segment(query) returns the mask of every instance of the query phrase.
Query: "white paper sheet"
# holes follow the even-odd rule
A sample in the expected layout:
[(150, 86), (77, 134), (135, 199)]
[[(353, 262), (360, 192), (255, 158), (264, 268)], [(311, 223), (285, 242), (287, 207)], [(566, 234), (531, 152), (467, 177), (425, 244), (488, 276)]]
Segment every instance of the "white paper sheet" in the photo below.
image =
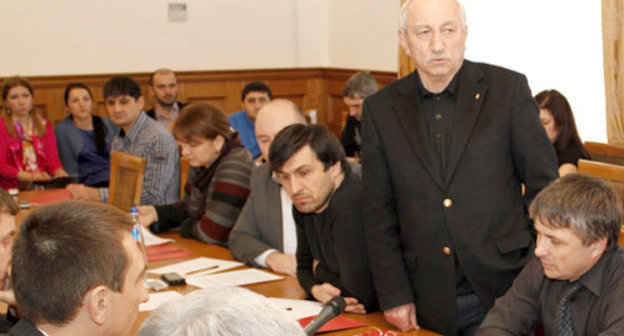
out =
[(149, 273), (158, 274), (173, 272), (175, 272), (185, 277), (189, 272), (200, 271), (207, 268), (208, 270), (197, 273), (197, 275), (204, 275), (226, 270), (243, 265), (242, 263), (233, 261), (204, 257), (200, 257), (191, 260), (185, 261), (154, 269), (148, 271)]
[(196, 274), (186, 277), (186, 283), (202, 288), (206, 288), (222, 286), (240, 286), (284, 279), (284, 277), (256, 269), (245, 269), (243, 270), (233, 271), (212, 275), (206, 275)]
[(148, 229), (142, 226), (141, 227), (141, 228), (145, 242), (145, 246), (150, 246), (159, 245), (171, 242), (175, 242), (174, 241), (173, 239), (167, 239), (161, 238), (155, 235)]
[(175, 291), (166, 291), (164, 292), (154, 293), (150, 293), (148, 301), (139, 305), (139, 311), (151, 311), (156, 309), (163, 304), (175, 299), (182, 297), (182, 295)]
[(302, 300), (289, 299), (269, 297), (270, 302), (271, 301), (279, 307), (284, 309), (288, 315), (297, 320), (301, 319), (306, 317), (315, 316), (319, 314), (322, 308), (322, 304), (316, 301)]

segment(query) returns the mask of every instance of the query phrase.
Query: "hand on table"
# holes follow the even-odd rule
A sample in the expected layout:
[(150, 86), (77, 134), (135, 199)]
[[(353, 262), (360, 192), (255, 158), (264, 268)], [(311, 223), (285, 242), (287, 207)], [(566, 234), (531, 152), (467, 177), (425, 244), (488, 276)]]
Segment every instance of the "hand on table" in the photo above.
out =
[[(314, 298), (321, 303), (325, 303), (330, 300), (334, 297), (341, 295), (341, 290), (329, 283), (324, 283), (321, 285), (314, 285), (311, 289), (311, 293)], [(353, 297), (344, 297), (346, 304), (345, 312), (365, 314), (366, 312), (364, 305), (359, 303), (357, 299)]]
[(138, 206), (137, 208), (139, 213), (138, 222), (141, 225), (146, 227), (155, 222), (158, 221), (158, 215), (155, 208), (152, 206)]
[(399, 329), (403, 332), (406, 332), (412, 329), (420, 329), (417, 323), (416, 314), (416, 309), (414, 303), (410, 303), (392, 308), (384, 311), (383, 313), (386, 320), (393, 325)]
[(18, 181), (24, 182), (39, 181), (46, 181), (51, 179), (51, 177), (45, 172), (35, 172), (19, 171), (17, 177)]
[(279, 273), (296, 276), (296, 271), (297, 265), (296, 258), (294, 254), (286, 254), (275, 251), (267, 256), (266, 261), (267, 266), (272, 270)]
[(73, 199), (84, 200), (96, 201), (100, 201), (100, 192), (98, 188), (88, 187), (82, 184), (69, 184), (66, 188), (71, 194)]
[(54, 175), (56, 178), (61, 177), (67, 177), (68, 175), (68, 174), (64, 169), (60, 168), (54, 172)]

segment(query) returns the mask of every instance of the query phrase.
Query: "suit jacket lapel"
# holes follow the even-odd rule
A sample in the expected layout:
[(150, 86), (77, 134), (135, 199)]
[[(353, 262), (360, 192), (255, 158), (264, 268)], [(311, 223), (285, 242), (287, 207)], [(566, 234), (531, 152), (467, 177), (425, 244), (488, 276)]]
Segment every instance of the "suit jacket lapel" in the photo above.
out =
[(418, 74), (415, 71), (402, 81), (397, 89), (400, 94), (400, 98), (395, 104), (400, 125), (402, 126), (403, 130), (410, 142), (414, 151), (431, 177), (440, 187), (444, 186), (439, 173), (435, 171), (435, 166), (433, 162), (433, 156), (431, 144), (422, 114), (418, 109), (418, 102), (420, 98), (418, 94), (418, 90), (415, 76)]
[(464, 61), (464, 69), (460, 75), (459, 82), (457, 102), (457, 114), (453, 123), (451, 134), (453, 134), (452, 143), (450, 150), (448, 164), (445, 176), (445, 183), (449, 183), (452, 177), (474, 127), (475, 122), (479, 114), (486, 94), (487, 88), (481, 81), (483, 74), (478, 66), (468, 61)]

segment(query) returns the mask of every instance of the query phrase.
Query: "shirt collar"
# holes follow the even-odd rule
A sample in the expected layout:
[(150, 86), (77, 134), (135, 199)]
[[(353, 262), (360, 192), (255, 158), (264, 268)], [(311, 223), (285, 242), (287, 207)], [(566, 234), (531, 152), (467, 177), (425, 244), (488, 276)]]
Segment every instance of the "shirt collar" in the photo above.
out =
[(606, 275), (606, 270), (617, 249), (618, 248), (608, 247), (603, 253), (603, 254), (592, 268), (579, 279), (579, 281), (583, 286), (587, 288), (597, 296), (600, 296), (603, 280)]
[(168, 120), (173, 120), (176, 118), (179, 113), (179, 106), (177, 102), (173, 102), (175, 103), (171, 106), (170, 113), (170, 117), (165, 116), (161, 111), (159, 108), (154, 108), (155, 113), (157, 117), (157, 120), (163, 119)]
[(130, 141), (130, 142), (134, 141), (137, 136), (142, 128), (143, 128), (143, 124), (146, 122), (147, 116), (143, 111), (141, 111), (138, 117), (131, 127), (130, 131), (126, 134), (124, 130), (121, 127), (120, 130), (119, 134), (124, 140), (125, 141)]
[(426, 89), (422, 83), (417, 71), (415, 78), (417, 82), (418, 94), (421, 99), (426, 98), (430, 98), (443, 95), (449, 93), (453, 99), (457, 97), (458, 85), (458, 79), (464, 67), (463, 63), (461, 68), (455, 75), (447, 87), (442, 92), (438, 93), (433, 93)]

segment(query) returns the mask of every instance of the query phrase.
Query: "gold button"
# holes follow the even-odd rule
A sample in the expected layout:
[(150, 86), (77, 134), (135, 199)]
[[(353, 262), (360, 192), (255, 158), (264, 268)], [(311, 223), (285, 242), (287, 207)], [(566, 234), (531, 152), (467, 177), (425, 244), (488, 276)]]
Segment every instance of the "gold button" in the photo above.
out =
[(447, 246), (444, 246), (443, 249), (443, 253), (448, 256), (451, 255), (451, 248)]
[(451, 207), (453, 203), (451, 199), (449, 198), (445, 198), (443, 201), (443, 206), (447, 208), (450, 208)]

